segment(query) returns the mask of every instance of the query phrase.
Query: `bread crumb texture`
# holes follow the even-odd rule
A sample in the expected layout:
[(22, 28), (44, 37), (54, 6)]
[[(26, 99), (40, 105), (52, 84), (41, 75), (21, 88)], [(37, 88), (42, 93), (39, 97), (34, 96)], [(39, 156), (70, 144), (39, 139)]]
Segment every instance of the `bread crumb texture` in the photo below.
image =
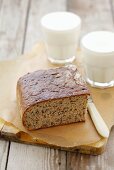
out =
[(72, 123), (80, 121), (84, 121), (85, 119), (84, 115), (87, 109), (87, 96), (89, 93), (89, 91), (86, 84), (84, 80), (78, 71), (76, 67), (71, 65), (71, 66), (57, 68), (53, 69), (45, 70), (39, 70), (32, 73), (29, 73), (25, 75), (18, 80), (17, 87), (17, 97), (19, 108), (21, 111), (24, 126), (28, 129), (31, 130), (42, 128), (59, 125)]

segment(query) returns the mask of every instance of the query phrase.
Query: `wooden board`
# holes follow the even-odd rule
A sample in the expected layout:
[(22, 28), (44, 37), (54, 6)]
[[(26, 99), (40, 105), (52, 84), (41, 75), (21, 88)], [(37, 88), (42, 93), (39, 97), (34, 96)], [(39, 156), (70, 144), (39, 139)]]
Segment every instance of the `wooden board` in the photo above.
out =
[[(114, 3), (113, 2), (113, 0), (95, 0), (94, 1), (90, 0), (85, 0), (87, 1), (81, 0), (69, 0), (71, 1), (67, 1), (67, 8), (68, 10), (77, 14), (82, 17), (82, 28), (81, 37), (85, 34), (91, 31), (107, 30), (112, 31), (113, 31), (114, 27), (113, 26), (113, 19), (111, 11), (111, 6), (110, 2)], [(112, 6), (113, 8), (113, 5)]]
[[(11, 154), (9, 154), (8, 165), (8, 170), (28, 170), (62, 170), (66, 170), (66, 164), (65, 153), (66, 152), (53, 149), (42, 147), (27, 145), (16, 143), (12, 142), (10, 149)], [(16, 162), (18, 162), (18, 166), (16, 166)], [(15, 154), (18, 153), (18, 155)], [(24, 155), (26, 156), (23, 156)]]
[[(21, 54), (23, 43), (25, 29), (26, 13), (28, 4), (28, 0), (19, 0), (21, 1), (15, 0), (0, 0), (0, 60), (12, 58), (16, 58), (17, 56)], [(6, 141), (0, 140), (0, 169), (3, 170), (7, 168), (8, 157), (9, 155), (10, 142), (8, 141)], [(0, 129), (2, 128), (0, 125)]]
[[(114, 30), (114, 24), (113, 26), (114, 16), (114, 1), (112, 0), (93, 0), (95, 1), (89, 0), (85, 0), (87, 1), (81, 0), (69, 0), (71, 1), (67, 1), (67, 9), (72, 12), (78, 13), (81, 17), (83, 19), (82, 30), (82, 36), (86, 33), (87, 33), (94, 30), (106, 30), (106, 29), (110, 30)], [(113, 170), (114, 168), (114, 162), (112, 159), (114, 155), (114, 147), (112, 147), (114, 144), (114, 127), (113, 127), (110, 138), (109, 138), (105, 153), (96, 157), (94, 157), (91, 155), (85, 155), (77, 153), (74, 153), (68, 152), (66, 157), (67, 167), (68, 170), (76, 170), (74, 169), (83, 170), (105, 170), (103, 169), (109, 170)], [(110, 3), (111, 1), (111, 5)]]
[[(30, 146), (22, 144), (11, 142), (9, 149), (9, 150), (7, 161), (7, 170), (14, 169), (18, 170), (23, 169), (23, 170), (30, 169), (40, 169), (38, 170), (45, 169), (55, 169), (56, 166), (56, 169), (66, 170), (66, 165), (65, 167), (66, 161), (66, 152), (62, 152), (58, 150), (54, 150), (49, 148)], [(23, 35), (22, 30), (24, 29), (21, 29), (17, 32), (21, 32), (21, 35), (24, 36), (24, 41), (21, 41), (22, 39), (20, 38), (21, 44), (22, 42), (22, 47), (21, 51), (24, 52), (30, 50), (30, 49), (34, 44), (34, 43), (38, 42), (41, 37), (40, 20), (41, 16), (49, 12), (59, 10), (66, 10), (66, 0), (54, 1), (56, 0), (29, 0), (29, 3), (27, 11), (25, 7), (27, 4), (27, 0), (23, 0), (26, 4), (21, 11), (22, 16), (26, 13), (27, 13), (26, 17), (26, 21), (24, 23), (26, 28)], [(17, 53), (12, 53), (12, 56), (16, 55), (16, 56), (20, 54), (20, 51), (17, 45), (16, 47)], [(9, 8), (11, 8), (12, 4), (16, 4), (16, 0), (11, 0), (11, 4), (9, 4)], [(3, 44), (0, 48), (4, 49), (5, 45)], [(11, 22), (10, 25), (15, 24), (14, 22)], [(7, 2), (10, 0), (3, 0)], [(10, 10), (8, 14), (10, 15)], [(8, 25), (8, 21), (6, 24)], [(2, 147), (0, 144), (0, 148)], [(23, 21), (23, 17), (22, 17), (22, 18)], [(23, 12), (24, 9), (24, 13)]]
[[(1, 121), (2, 126), (1, 135), (3, 138), (12, 140), (25, 143), (38, 145), (37, 144), (55, 148), (63, 149), (64, 150), (77, 151), (81, 153), (92, 154), (100, 154), (104, 151), (107, 140), (103, 138), (98, 138), (97, 142), (91, 144), (91, 140), (90, 142), (88, 141), (89, 144), (83, 143), (83, 145), (78, 145), (80, 144), (74, 145), (69, 145), (69, 148), (64, 142), (61, 146), (61, 143), (56, 145), (56, 144), (45, 142), (41, 135), (41, 140), (36, 140), (38, 141), (33, 140), (31, 137), (24, 133), (21, 133), (18, 128), (15, 128), (16, 124), (12, 128), (12, 125), (5, 122)], [(114, 97), (112, 93), (114, 89), (113, 88), (105, 90), (101, 90), (93, 88), (90, 88), (91, 92), (92, 92), (93, 98), (97, 107), (108, 126), (110, 130), (114, 122), (113, 114), (114, 110), (111, 106), (113, 106), (113, 101), (112, 101)], [(26, 62), (25, 63), (29, 61), (30, 62), (31, 60), (31, 66), (35, 68), (36, 65), (38, 68), (42, 68), (51, 67), (51, 64), (47, 61), (47, 57), (45, 53), (45, 49), (43, 44), (42, 43), (37, 45), (33, 48), (32, 52), (21, 57), (21, 60), (24, 61), (23, 59), (27, 59), (25, 60)], [(92, 135), (93, 137), (94, 132), (92, 129), (89, 133), (92, 133), (91, 137)], [(105, 105), (104, 107), (100, 107), (103, 105), (102, 101), (103, 99), (103, 101)], [(110, 116), (107, 114), (108, 110), (110, 111)], [(104, 95), (107, 95), (107, 100), (105, 100), (106, 96)], [(80, 135), (82, 132), (83, 131), (80, 131)], [(110, 108), (108, 109), (107, 110), (107, 107)], [(48, 134), (48, 130), (46, 133)], [(107, 104), (105, 104), (106, 101)], [(81, 143), (81, 142), (82, 141), (78, 142)], [(34, 64), (35, 61), (35, 66)], [(36, 63), (37, 61), (37, 65)], [(108, 95), (109, 93), (109, 97)], [(110, 96), (111, 94), (111, 98)]]
[[(104, 170), (104, 169), (109, 170), (114, 170), (114, 163), (113, 159), (114, 155), (114, 150), (112, 146), (114, 145), (114, 128), (111, 133), (111, 136), (109, 140), (106, 152), (100, 156), (95, 157), (88, 155), (84, 155), (76, 153), (67, 152), (40, 147), (30, 146), (22, 144), (11, 142), (11, 145), (6, 145), (5, 141), (0, 141), (0, 150), (3, 149), (0, 155), (0, 165), (1, 163), (0, 169), (4, 169), (6, 160), (5, 155), (7, 159), (7, 170), (14, 169), (25, 169), (31, 170), (34, 166), (34, 170), (41, 169), (45, 170), (49, 169), (72, 170), (78, 169), (79, 170), (93, 170), (97, 169)], [(83, 19), (84, 24), (83, 25), (83, 34), (94, 29), (104, 29), (112, 27), (112, 19), (110, 5), (111, 1), (113, 4), (113, 0), (93, 0), (95, 1), (87, 0), (88, 1), (80, 0), (71, 0), (67, 2), (67, 11), (68, 10), (78, 13)], [(24, 43), (22, 42), (26, 48), (26, 50), (29, 50), (33, 44), (37, 41), (39, 36), (36, 35), (35, 32), (40, 35), (39, 27), (36, 27), (35, 22), (37, 25), (39, 16), (47, 10), (47, 6), (49, 9), (48, 13), (53, 10), (56, 10), (56, 6), (58, 10), (65, 6), (66, 6), (66, 2), (62, 1), (57, 1), (59, 5), (54, 5), (55, 0), (53, 1), (48, 0), (48, 1), (44, 0), (40, 1), (41, 0), (31, 0), (32, 5), (29, 4), (30, 10), (28, 10), (29, 14), (27, 16), (29, 22), (25, 22), (26, 26), (26, 30), (31, 30), (27, 32), (27, 39), (25, 39)], [(14, 25), (15, 24), (9, 16), (10, 20), (5, 17), (5, 13), (8, 13), (8, 17), (12, 11), (8, 10), (11, 6), (17, 2), (16, 0), (11, 0), (9, 4), (9, 0), (0, 0), (0, 10), (2, 9), (0, 16), (3, 20), (6, 19), (6, 26)], [(8, 43), (2, 43), (2, 39), (1, 41), (2, 45), (1, 46), (3, 53), (0, 53), (0, 56), (4, 55), (2, 56), (8, 57), (8, 53), (12, 50), (12, 55), (10, 52), (10, 56), (17, 56), (17, 53), (11, 48), (6, 48)], [(22, 12), (24, 8), (25, 14), (26, 12), (25, 5), (22, 5)], [(5, 56), (3, 48), (7, 51), (7, 55)], [(3, 146), (9, 147), (8, 151), (9, 150), (7, 155), (7, 149)], [(5, 40), (9, 42), (8, 35)], [(7, 29), (3, 29), (4, 32), (7, 32)], [(22, 1), (27, 4), (27, 0)], [(17, 46), (18, 53), (21, 54)], [(26, 31), (25, 31), (24, 37), (26, 37)], [(103, 16), (105, 12), (105, 18)], [(32, 43), (30, 42), (32, 37)], [(7, 9), (6, 4), (8, 4)], [(22, 30), (21, 28), (18, 32)], [(49, 6), (46, 5), (49, 3)], [(23, 15), (23, 12), (20, 13)], [(14, 31), (15, 36), (17, 37), (15, 33)], [(5, 5), (3, 5), (3, 1), (4, 3)], [(35, 159), (37, 156), (37, 160)], [(51, 6), (52, 2), (53, 5)]]

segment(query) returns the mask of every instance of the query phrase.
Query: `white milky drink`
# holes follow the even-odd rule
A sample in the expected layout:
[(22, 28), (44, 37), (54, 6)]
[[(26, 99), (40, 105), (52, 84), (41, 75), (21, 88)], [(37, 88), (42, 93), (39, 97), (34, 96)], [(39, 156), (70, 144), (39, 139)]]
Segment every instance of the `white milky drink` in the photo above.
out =
[(95, 31), (97, 32), (92, 32), (86, 35), (82, 38), (81, 44), (83, 59), (85, 68), (86, 76), (86, 80), (93, 86), (101, 87), (105, 87), (114, 86), (114, 34), (113, 32), (105, 31)]
[(41, 23), (43, 32), (48, 54), (48, 59), (53, 63), (57, 63), (61, 64), (69, 62), (71, 62), (75, 59), (76, 53), (80, 32), (81, 25), (81, 21), (80, 17), (72, 13), (68, 12), (54, 12), (46, 15), (41, 19)]

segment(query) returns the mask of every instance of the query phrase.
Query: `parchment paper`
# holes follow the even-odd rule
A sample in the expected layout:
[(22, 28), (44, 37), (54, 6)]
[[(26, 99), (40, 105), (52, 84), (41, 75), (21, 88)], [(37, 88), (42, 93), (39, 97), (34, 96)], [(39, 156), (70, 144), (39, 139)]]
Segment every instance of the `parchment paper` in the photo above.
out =
[[(7, 61), (1, 61), (0, 64), (0, 117), (6, 121), (11, 123), (17, 127), (21, 131), (25, 132), (31, 136), (33, 140), (38, 140), (50, 144), (63, 147), (72, 147), (76, 146), (89, 144), (93, 143), (98, 142), (101, 138), (97, 132), (89, 115), (88, 113), (86, 116), (86, 122), (80, 123), (76, 123), (68, 125), (54, 127), (33, 131), (27, 131), (23, 126), (21, 120), (20, 115), (17, 109), (16, 94), (16, 85), (18, 78), (26, 73), (37, 70), (38, 69), (44, 69), (56, 66), (51, 65), (47, 60), (45, 49), (43, 44), (39, 44), (28, 54), (26, 54), (22, 56), (15, 60)], [(114, 115), (111, 113), (114, 113), (114, 109), (113, 105), (114, 101), (114, 94), (112, 94), (112, 92), (114, 93), (114, 88), (108, 89), (103, 91), (98, 89), (90, 88), (94, 100), (98, 108), (107, 124), (110, 129), (114, 121)]]

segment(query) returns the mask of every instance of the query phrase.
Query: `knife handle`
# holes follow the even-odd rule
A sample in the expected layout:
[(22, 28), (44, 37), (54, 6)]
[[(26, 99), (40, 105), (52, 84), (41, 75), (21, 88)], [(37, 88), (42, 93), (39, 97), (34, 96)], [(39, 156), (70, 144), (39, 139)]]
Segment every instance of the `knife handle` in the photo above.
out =
[(93, 122), (96, 128), (96, 129), (101, 136), (105, 138), (108, 138), (109, 136), (109, 130), (103, 119), (97, 109), (94, 103), (92, 102), (88, 102), (88, 110), (92, 119)]

